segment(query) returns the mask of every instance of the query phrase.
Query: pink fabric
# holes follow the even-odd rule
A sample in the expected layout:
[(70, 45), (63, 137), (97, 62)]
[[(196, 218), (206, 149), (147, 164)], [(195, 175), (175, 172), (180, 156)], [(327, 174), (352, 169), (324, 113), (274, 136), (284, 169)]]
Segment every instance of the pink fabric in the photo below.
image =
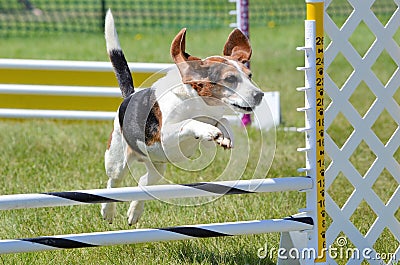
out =
[(243, 126), (246, 126), (251, 124), (251, 115), (249, 114), (244, 114), (242, 118), (242, 122)]

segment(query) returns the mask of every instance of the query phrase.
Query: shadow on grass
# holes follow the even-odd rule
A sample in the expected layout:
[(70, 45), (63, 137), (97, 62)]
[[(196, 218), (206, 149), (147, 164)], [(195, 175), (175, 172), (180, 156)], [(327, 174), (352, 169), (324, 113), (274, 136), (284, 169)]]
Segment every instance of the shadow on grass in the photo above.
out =
[(232, 246), (232, 250), (226, 249), (222, 251), (216, 248), (212, 249), (213, 244), (208, 245), (205, 241), (204, 247), (188, 242), (183, 241), (177, 248), (178, 253), (175, 255), (179, 260), (179, 264), (209, 264), (216, 265), (223, 264), (258, 265), (271, 265), (276, 263), (267, 258), (262, 259), (257, 256), (257, 249), (241, 248), (238, 249), (238, 245)]

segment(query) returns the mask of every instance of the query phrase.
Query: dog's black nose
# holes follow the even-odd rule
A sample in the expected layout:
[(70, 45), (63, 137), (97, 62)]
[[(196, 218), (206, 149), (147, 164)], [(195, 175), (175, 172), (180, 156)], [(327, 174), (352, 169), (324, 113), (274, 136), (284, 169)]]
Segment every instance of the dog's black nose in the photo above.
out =
[(265, 94), (261, 91), (254, 91), (253, 94), (256, 104), (258, 105), (261, 101), (264, 95)]

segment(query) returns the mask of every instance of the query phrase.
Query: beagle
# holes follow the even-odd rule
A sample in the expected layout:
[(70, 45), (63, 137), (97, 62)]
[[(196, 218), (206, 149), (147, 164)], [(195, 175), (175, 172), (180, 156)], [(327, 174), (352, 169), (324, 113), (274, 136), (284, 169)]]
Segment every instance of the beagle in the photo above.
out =
[[(157, 80), (150, 88), (135, 91), (130, 70), (120, 46), (111, 11), (109, 9), (105, 21), (105, 36), (108, 55), (112, 63), (123, 97), (123, 101), (119, 108), (115, 118), (113, 131), (110, 136), (105, 154), (105, 163), (106, 173), (109, 178), (107, 188), (119, 187), (122, 179), (129, 171), (129, 165), (134, 161), (139, 161), (145, 164), (147, 172), (138, 182), (139, 186), (153, 185), (161, 179), (164, 173), (168, 162), (185, 160), (194, 155), (200, 144), (206, 146), (213, 142), (227, 149), (233, 148), (233, 135), (229, 123), (222, 115), (236, 111), (242, 113), (250, 113), (262, 100), (263, 92), (252, 83), (250, 70), (244, 64), (250, 59), (252, 51), (250, 44), (246, 36), (238, 29), (233, 30), (229, 36), (223, 50), (223, 56), (212, 56), (202, 59), (192, 56), (185, 52), (185, 41), (186, 29), (182, 29), (172, 41), (170, 52), (176, 67), (171, 68), (164, 78)], [(129, 225), (136, 224), (144, 211), (144, 201), (132, 201), (127, 214)], [(101, 214), (105, 220), (112, 223), (116, 210), (116, 203), (102, 203)]]

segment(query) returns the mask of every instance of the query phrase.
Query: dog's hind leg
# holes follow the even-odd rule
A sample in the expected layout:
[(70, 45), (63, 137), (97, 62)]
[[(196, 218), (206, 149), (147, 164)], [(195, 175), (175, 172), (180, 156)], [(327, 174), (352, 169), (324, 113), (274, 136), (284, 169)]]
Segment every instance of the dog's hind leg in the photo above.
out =
[[(138, 186), (144, 186), (153, 185), (157, 183), (161, 179), (165, 172), (166, 167), (166, 163), (154, 163), (150, 162), (145, 162), (146, 170), (147, 168), (147, 173), (141, 177), (139, 181)], [(130, 205), (129, 209), (127, 213), (128, 219), (128, 225), (136, 224), (140, 218), (144, 210), (144, 201), (132, 201)]]
[[(129, 168), (130, 158), (124, 147), (124, 141), (119, 126), (118, 118), (116, 118), (114, 122), (114, 129), (110, 137), (108, 147), (105, 153), (105, 165), (106, 173), (109, 178), (107, 184), (107, 188), (115, 188), (120, 186), (122, 179), (129, 173)], [(113, 221), (116, 211), (116, 203), (103, 203), (101, 209), (101, 213), (104, 219), (111, 224)]]

